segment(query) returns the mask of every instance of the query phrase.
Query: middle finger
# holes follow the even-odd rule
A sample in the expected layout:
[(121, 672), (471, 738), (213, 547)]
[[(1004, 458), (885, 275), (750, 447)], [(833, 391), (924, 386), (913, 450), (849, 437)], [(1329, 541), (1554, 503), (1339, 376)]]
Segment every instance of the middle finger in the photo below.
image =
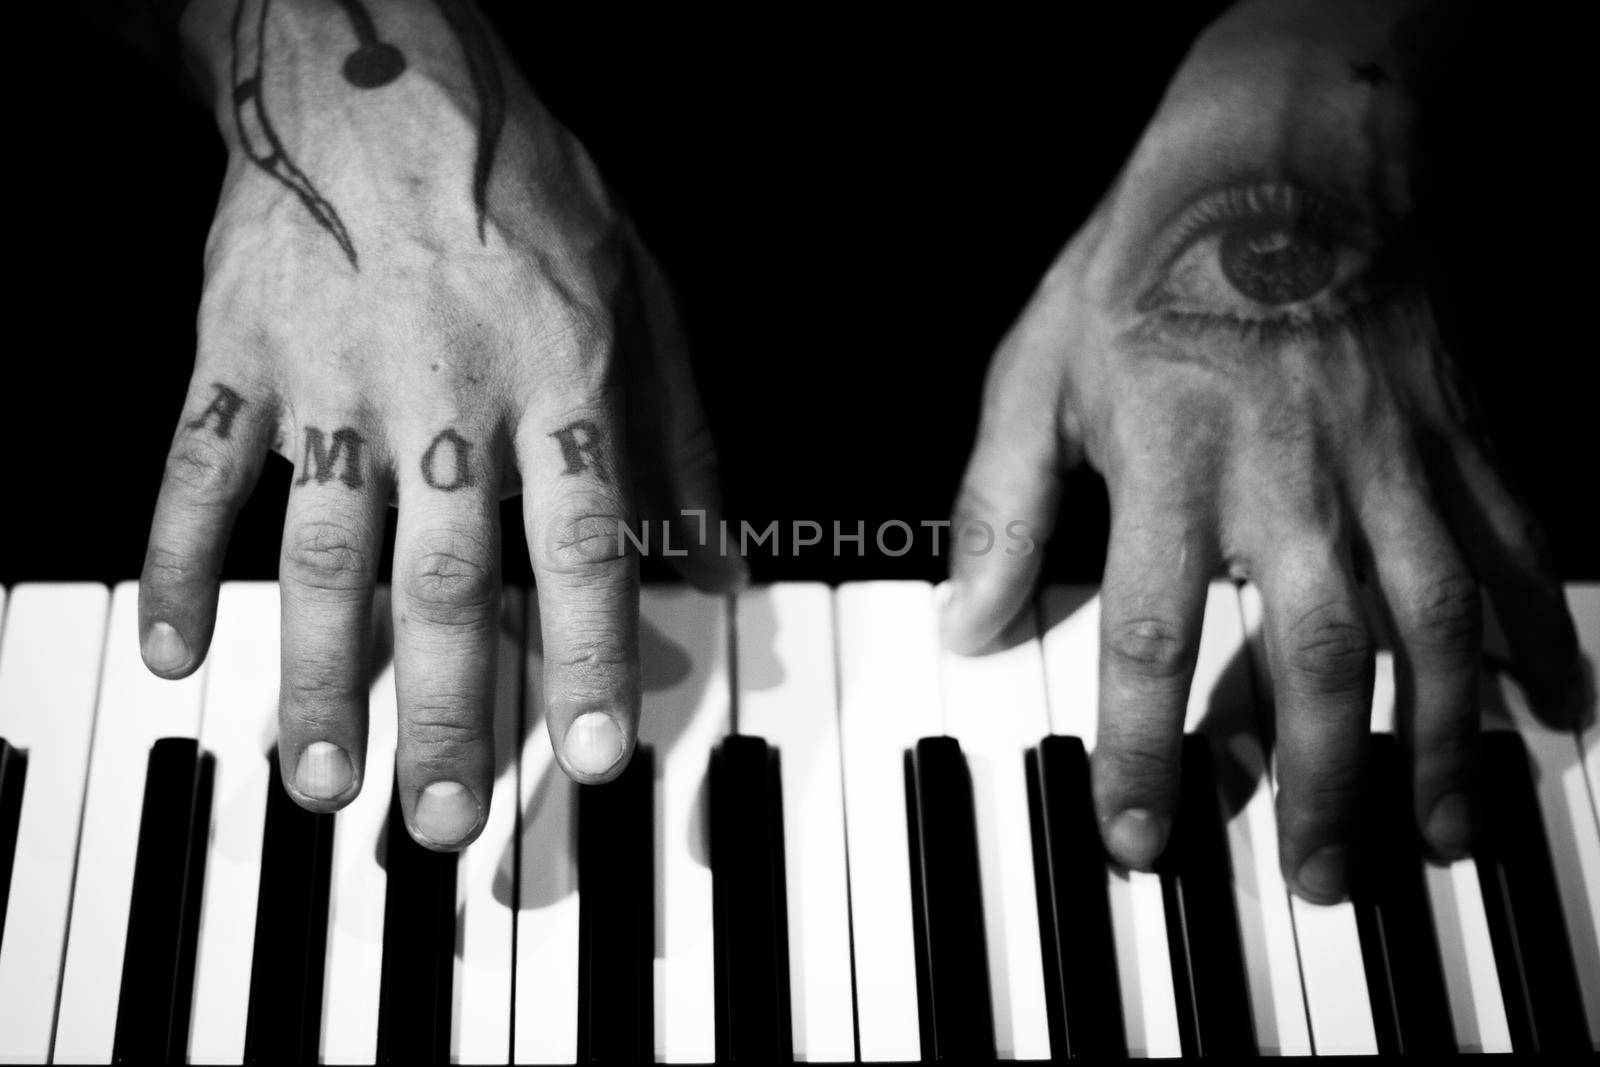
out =
[(280, 591), (282, 619), (280, 722), (280, 764), (286, 789), (303, 807), (329, 812), (345, 805), (359, 792), (364, 763), (367, 723), (367, 663), (371, 634), (370, 615), (388, 495), (387, 479), (380, 480), (367, 438), (354, 416), (304, 419), (300, 428), (300, 456), (288, 505), (280, 561)]
[(395, 658), (398, 723), (396, 770), (402, 809), (412, 836), (427, 847), (445, 851), (463, 847), (476, 837), (487, 815), (493, 779), (493, 707), (500, 592), (498, 493), (501, 473), (489, 434), (465, 425), (449, 425), (399, 448), (400, 507), (395, 554)]

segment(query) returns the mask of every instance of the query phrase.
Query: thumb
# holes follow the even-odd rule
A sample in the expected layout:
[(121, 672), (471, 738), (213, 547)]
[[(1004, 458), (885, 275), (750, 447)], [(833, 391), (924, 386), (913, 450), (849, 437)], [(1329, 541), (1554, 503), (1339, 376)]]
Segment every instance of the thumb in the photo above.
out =
[(1028, 601), (1042, 563), (1044, 546), (1053, 529), (1060, 495), (1060, 477), (1067, 459), (1058, 416), (1063, 365), (1057, 331), (1046, 315), (1029, 312), (1001, 345), (989, 372), (977, 442), (970, 458), (952, 516), (950, 539), (951, 581), (942, 610), (941, 635), (946, 646), (957, 653), (973, 654), (992, 644)]

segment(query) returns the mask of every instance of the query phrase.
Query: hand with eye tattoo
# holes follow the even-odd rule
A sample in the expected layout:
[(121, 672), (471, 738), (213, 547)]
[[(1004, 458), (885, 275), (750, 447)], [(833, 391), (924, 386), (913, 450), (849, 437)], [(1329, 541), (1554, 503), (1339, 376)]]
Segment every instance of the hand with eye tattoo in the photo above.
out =
[[(1510, 639), (1514, 670), (1551, 721), (1568, 721), (1584, 700), (1574, 629), (1538, 529), (1499, 469), (1439, 331), (1413, 235), (1413, 108), (1407, 48), (1419, 7), (1296, 0), (1248, 4), (1232, 11), (1198, 40), (1114, 187), (1055, 262), (994, 356), (954, 521), (1024, 522), (1041, 541), (1055, 523), (1063, 468), (1085, 460), (1106, 478), (1111, 508), (1110, 544), (1103, 578), (1098, 731), (1092, 790), (1106, 848), (1123, 864), (1148, 868), (1165, 849), (1178, 794), (1180, 743), (1208, 583), (1222, 571), (1255, 582), (1264, 600), (1264, 640), (1273, 687), (1281, 860), (1287, 882), (1310, 901), (1334, 902), (1347, 892), (1371, 708), (1375, 643), (1386, 634), (1395, 646), (1400, 735), (1411, 751), (1415, 825), (1440, 857), (1463, 856), (1476, 826), (1481, 596), (1489, 599)], [(1027, 604), (1041, 554), (954, 554), (942, 636), (954, 650), (978, 652)]]
[(685, 577), (704, 590), (727, 591), (744, 581), (743, 565), (690, 535), (720, 520), (717, 469), (671, 296), (658, 267), (609, 196), (584, 148), (540, 106), (470, 1), (191, 0), (182, 27), (185, 47), (207, 90), (231, 157), (206, 252), (195, 369), (162, 482), (140, 587), (141, 642), (146, 665), (162, 677), (185, 677), (202, 663), (213, 631), (220, 568), (233, 521), (271, 450), (295, 464), (280, 558), (282, 667), (278, 757), (288, 793), (311, 810), (338, 810), (363, 788), (372, 611), (388, 506), (399, 506), (393, 587), (399, 795), (410, 833), (432, 849), (467, 845), (485, 824), (494, 770), (491, 721), (500, 599), (499, 500), (520, 490), (542, 621), (548, 730), (561, 766), (578, 781), (601, 782), (621, 773), (634, 747), (640, 711), (637, 547), (618, 528), (638, 515), (670, 523)]

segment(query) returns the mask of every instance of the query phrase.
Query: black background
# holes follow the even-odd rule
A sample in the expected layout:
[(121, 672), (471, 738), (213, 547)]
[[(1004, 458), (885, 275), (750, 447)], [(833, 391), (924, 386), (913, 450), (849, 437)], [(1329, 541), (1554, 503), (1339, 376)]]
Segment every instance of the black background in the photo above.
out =
[[(683, 294), (702, 388), (722, 450), (732, 515), (752, 520), (918, 521), (946, 516), (974, 432), (982, 376), (991, 350), (1056, 252), (1084, 219), (1132, 147), (1185, 49), (1219, 4), (1072, 4), (1067, 18), (982, 9), (893, 20), (807, 6), (651, 19), (597, 7), (498, 3), (488, 8), (544, 101), (587, 144)], [(8, 450), (0, 527), (0, 581), (136, 577), (163, 461), (192, 361), (202, 250), (225, 158), (210, 121), (160, 68), (68, 13), (14, 30), (8, 144), (12, 338), (4, 389)], [(1467, 11), (1448, 92), (1428, 108), (1428, 234), (1446, 273), (1461, 357), (1477, 381), (1494, 437), (1548, 531), (1565, 578), (1600, 578), (1600, 527), (1593, 513), (1597, 396), (1587, 387), (1594, 350), (1592, 121), (1581, 36), (1531, 5)], [(1073, 475), (1047, 574), (1093, 582), (1103, 563), (1107, 503), (1098, 477)], [(273, 577), (289, 466), (274, 458), (238, 524), (226, 577)], [(758, 579), (940, 578), (945, 563), (920, 551), (899, 559), (880, 557), (868, 542), (866, 557), (754, 558)], [(507, 508), (506, 580), (528, 580), (516, 503)]]

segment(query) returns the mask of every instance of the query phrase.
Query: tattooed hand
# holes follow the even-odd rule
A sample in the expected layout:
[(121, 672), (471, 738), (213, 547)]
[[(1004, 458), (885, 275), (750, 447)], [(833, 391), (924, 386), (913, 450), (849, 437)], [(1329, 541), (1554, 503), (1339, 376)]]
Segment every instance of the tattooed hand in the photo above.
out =
[[(569, 775), (603, 782), (624, 767), (638, 727), (637, 563), (617, 527), (635, 515), (634, 477), (646, 512), (698, 529), (679, 509), (719, 510), (715, 463), (664, 279), (611, 202), (583, 148), (542, 110), (467, 0), (340, 1), (194, 0), (183, 24), (186, 44), (207, 75), (231, 159), (208, 245), (196, 367), (157, 505), (140, 591), (144, 661), (159, 675), (180, 678), (198, 667), (211, 640), (225, 540), (270, 447), (297, 465), (281, 550), (282, 630), (280, 761), (289, 793), (309, 809), (336, 810), (361, 790), (366, 737), (368, 633), (386, 506), (399, 503), (394, 589), (399, 789), (408, 826), (420, 842), (440, 850), (465, 846), (482, 828), (492, 788), (491, 711), (499, 599), (498, 499), (520, 487), (542, 617), (550, 739)], [(701, 550), (679, 560), (695, 585), (721, 591), (743, 581), (742, 563)]]
[[(1241, 7), (1207, 32), (1190, 55), (1116, 185), (1055, 263), (992, 361), (980, 425), (955, 517), (1024, 522), (1037, 534), (1054, 524), (1062, 468), (1084, 458), (1106, 477), (1113, 515), (1102, 602), (1099, 727), (1093, 792), (1106, 846), (1120, 862), (1144, 868), (1164, 850), (1177, 795), (1179, 744), (1208, 582), (1223, 567), (1258, 584), (1265, 600), (1265, 641), (1275, 692), (1281, 857), (1287, 881), (1309, 900), (1331, 901), (1344, 895), (1370, 712), (1375, 636), (1357, 587), (1369, 585), (1395, 645), (1403, 733), (1414, 754), (1414, 817), (1432, 848), (1451, 858), (1468, 848), (1475, 822), (1480, 584), (1514, 638), (1519, 671), (1550, 713), (1567, 706), (1577, 663), (1574, 631), (1536, 528), (1498, 472), (1440, 338), (1409, 235), (1411, 109), (1400, 5), (1356, 6), (1313, 1)], [(956, 555), (943, 637), (962, 652), (985, 647), (1026, 602), (1040, 556)]]

